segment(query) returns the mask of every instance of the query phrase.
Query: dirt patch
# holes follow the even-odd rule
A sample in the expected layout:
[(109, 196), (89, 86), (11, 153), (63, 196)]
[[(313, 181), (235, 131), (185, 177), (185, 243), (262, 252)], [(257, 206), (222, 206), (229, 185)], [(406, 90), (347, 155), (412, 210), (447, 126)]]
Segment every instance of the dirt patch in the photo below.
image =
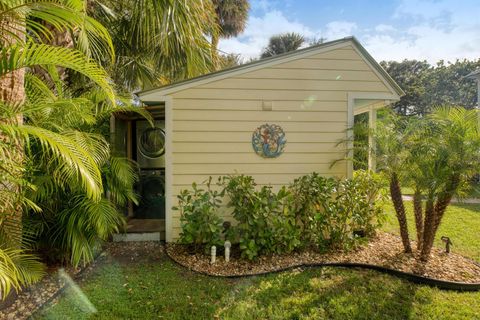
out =
[(182, 245), (176, 244), (167, 245), (166, 249), (169, 256), (182, 265), (192, 270), (210, 274), (228, 276), (253, 274), (277, 270), (292, 266), (310, 263), (360, 263), (371, 264), (428, 277), (434, 279), (470, 283), (480, 283), (480, 264), (462, 256), (454, 253), (447, 254), (438, 248), (434, 248), (429, 262), (425, 264), (419, 261), (419, 253), (405, 254), (400, 240), (398, 236), (380, 232), (366, 244), (353, 251), (345, 252), (320, 253), (313, 251), (294, 252), (290, 254), (263, 256), (254, 261), (250, 261), (233, 257), (227, 264), (222, 256), (217, 257), (217, 262), (211, 265), (209, 256), (204, 254), (190, 254), (188, 248)]
[(105, 258), (108, 262), (114, 260), (120, 263), (128, 263), (151, 262), (157, 262), (165, 259), (165, 247), (162, 243), (158, 242), (115, 242), (107, 244), (105, 252), (106, 252)]

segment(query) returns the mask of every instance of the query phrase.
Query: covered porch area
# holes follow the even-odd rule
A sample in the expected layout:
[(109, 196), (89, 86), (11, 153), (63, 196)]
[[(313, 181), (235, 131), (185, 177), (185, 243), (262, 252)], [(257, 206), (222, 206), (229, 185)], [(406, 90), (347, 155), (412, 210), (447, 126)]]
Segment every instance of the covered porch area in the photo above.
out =
[[(375, 145), (375, 141), (371, 133), (376, 129), (377, 115), (377, 111), (396, 102), (399, 98), (394, 96), (381, 94), (375, 95), (365, 93), (357, 94), (349, 94), (349, 109), (351, 109), (351, 115), (349, 123), (348, 138), (349, 144), (347, 147), (349, 151), (348, 158), (350, 159), (354, 159), (354, 144), (355, 138), (353, 129), (356, 120), (366, 121), (368, 124), (368, 154), (366, 155), (367, 161), (367, 169), (376, 172)], [(353, 175), (354, 166), (353, 161), (351, 161), (348, 170), (348, 175), (351, 176)]]

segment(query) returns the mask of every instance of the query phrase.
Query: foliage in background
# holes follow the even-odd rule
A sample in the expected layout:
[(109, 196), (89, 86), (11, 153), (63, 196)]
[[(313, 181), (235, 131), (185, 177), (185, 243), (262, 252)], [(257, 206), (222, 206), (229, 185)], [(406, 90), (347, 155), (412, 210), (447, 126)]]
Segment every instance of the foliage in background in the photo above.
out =
[(172, 209), (180, 211), (180, 218), (182, 230), (179, 242), (186, 244), (192, 244), (195, 251), (202, 250), (208, 252), (211, 246), (222, 246), (222, 241), (223, 221), (219, 216), (217, 211), (222, 201), (223, 196), (223, 192), (215, 191), (211, 189), (211, 177), (206, 185), (206, 189), (199, 189), (196, 183), (192, 183), (192, 190), (182, 190), (178, 196), (178, 206)]
[[(278, 192), (274, 192), (271, 186), (257, 187), (253, 177), (245, 175), (237, 175), (221, 177), (218, 183), (222, 191), (210, 191), (210, 180), (207, 184), (207, 190), (198, 189), (196, 183), (192, 185), (193, 191), (183, 190), (178, 197), (181, 214), (182, 228), (180, 242), (194, 245), (207, 251), (212, 244), (219, 245), (224, 237), (239, 245), (242, 257), (252, 260), (261, 255), (289, 253), (295, 250), (314, 246), (322, 251), (335, 249), (346, 250), (351, 249), (363, 239), (372, 235), (382, 222), (383, 180), (369, 172), (358, 172), (353, 179), (343, 179), (325, 178), (315, 173), (298, 178), (291, 185), (282, 187)], [(228, 197), (228, 207), (233, 209), (232, 214), (235, 223), (229, 236), (222, 237), (222, 220), (217, 216), (223, 194)]]
[(285, 53), (299, 49), (304, 43), (305, 45), (306, 40), (304, 36), (300, 34), (292, 32), (281, 34), (270, 37), (268, 45), (264, 49), (261, 54), (261, 58), (265, 58)]
[(90, 2), (89, 13), (108, 28), (113, 41), (115, 52), (115, 60), (113, 64), (105, 61), (106, 66), (120, 92), (129, 94), (137, 90), (148, 89), (158, 85), (199, 75), (206, 73), (214, 69), (211, 53), (211, 46), (205, 34), (215, 35), (219, 33), (215, 18), (215, 9), (211, 1), (169, 0), (156, 1), (152, 0), (107, 0)]
[(480, 68), (480, 59), (476, 61), (462, 60), (458, 60), (453, 63), (441, 60), (434, 67), (425, 61), (409, 60), (405, 60), (401, 62), (391, 61), (386, 62), (382, 61), (380, 64), (400, 86), (406, 93), (400, 100), (393, 105), (393, 109), (398, 113), (404, 115), (425, 115), (431, 112), (435, 107), (444, 106), (462, 106), (468, 109), (474, 108), (476, 104), (477, 92), (475, 80), (463, 78), (468, 74), (476, 69)]
[(353, 139), (353, 148), (355, 151), (353, 157), (353, 170), (368, 170), (368, 160), (369, 152), (368, 148), (364, 148), (365, 144), (368, 144), (368, 140), (370, 132), (369, 127), (369, 117), (368, 113), (362, 113), (354, 116)]
[(215, 20), (219, 30), (215, 33), (211, 33), (211, 42), (212, 56), (216, 65), (215, 69), (225, 68), (224, 59), (217, 54), (219, 38), (226, 38), (235, 37), (245, 30), (250, 7), (249, 0), (212, 0), (215, 12)]

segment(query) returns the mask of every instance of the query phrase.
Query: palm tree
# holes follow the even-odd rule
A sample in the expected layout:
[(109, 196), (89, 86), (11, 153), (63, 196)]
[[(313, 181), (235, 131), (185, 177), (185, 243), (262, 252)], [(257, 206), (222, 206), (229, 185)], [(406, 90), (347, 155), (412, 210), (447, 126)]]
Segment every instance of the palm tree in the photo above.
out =
[(108, 69), (119, 90), (123, 93), (127, 93), (180, 79), (201, 75), (212, 70), (213, 66), (211, 51), (211, 47), (206, 35), (216, 36), (218, 29), (215, 19), (215, 11), (211, 1), (169, 0), (156, 1), (152, 0), (106, 0), (92, 3), (90, 7), (90, 13), (104, 25), (108, 25), (115, 49), (115, 60), (113, 64), (108, 64)]
[(306, 42), (305, 37), (297, 33), (292, 32), (273, 36), (270, 38), (268, 46), (264, 49), (261, 55), (261, 58), (265, 58), (284, 53), (296, 50), (302, 46)]
[[(368, 154), (370, 152), (375, 153), (378, 170), (385, 173), (389, 181), (389, 189), (391, 198), (399, 225), (402, 242), (405, 253), (412, 253), (404, 203), (402, 198), (401, 183), (407, 179), (409, 153), (405, 143), (408, 138), (412, 133), (414, 126), (410, 123), (408, 119), (400, 117), (392, 112), (388, 112), (377, 123), (377, 127), (375, 131), (369, 130), (368, 134), (372, 135), (375, 141), (375, 149), (371, 149), (366, 140), (360, 141), (355, 141), (354, 148), (354, 153)], [(364, 123), (360, 123), (361, 128), (352, 128), (356, 131), (360, 132), (365, 135)]]
[(411, 178), (419, 198), (425, 198), (425, 209), (422, 217), (421, 213), (422, 207), (417, 208), (419, 218), (423, 218), (423, 222), (418, 224), (421, 244), (421, 258), (424, 262), (429, 259), (435, 236), (444, 214), (453, 197), (464, 187), (469, 185), (469, 179), (480, 170), (480, 129), (478, 123), (478, 111), (461, 108), (438, 108), (425, 119), (417, 123), (415, 133), (410, 139), (410, 147), (412, 155), (411, 168), (415, 176)]
[(71, 28), (83, 18), (75, 10), (74, 1), (64, 1), (47, 0), (39, 1), (5, 0), (0, 2), (0, 44), (2, 48), (0, 55), (0, 120), (0, 155), (2, 159), (0, 170), (2, 202), (0, 208), (0, 255), (5, 262), (0, 273), (0, 297), (5, 298), (12, 288), (17, 290), (23, 285), (33, 282), (41, 276), (42, 268), (37, 259), (26, 252), (27, 237), (22, 229), (23, 204), (38, 211), (40, 208), (23, 197), (24, 191), (29, 185), (24, 176), (27, 160), (24, 148), (28, 147), (32, 139), (38, 141), (41, 151), (57, 161), (62, 178), (76, 180), (89, 198), (100, 199), (102, 192), (102, 178), (93, 158), (85, 150), (72, 143), (71, 138), (45, 129), (24, 123), (24, 108), (26, 100), (25, 87), (25, 70), (40, 66), (48, 71), (57, 66), (74, 70), (92, 80), (113, 103), (115, 95), (105, 71), (79, 51), (51, 46), (37, 42), (42, 38), (51, 35), (50, 30), (38, 21), (43, 21), (59, 28)]
[(95, 91), (79, 96), (73, 96), (70, 90), (64, 90), (59, 97), (49, 90), (36, 74), (26, 74), (27, 99), (23, 111), (25, 123), (64, 137), (79, 151), (84, 151), (92, 157), (93, 165), (101, 172), (102, 182), (102, 190), (100, 199), (90, 197), (75, 178), (63, 173), (63, 166), (47, 152), (42, 152), (41, 144), (36, 140), (30, 141), (26, 156), (29, 161), (28, 181), (34, 188), (34, 192), (26, 190), (27, 199), (41, 208), (41, 212), (31, 212), (28, 219), (30, 224), (36, 231), (34, 238), (36, 245), (49, 260), (69, 261), (74, 266), (90, 262), (93, 258), (94, 251), (102, 240), (106, 240), (124, 224), (124, 218), (119, 209), (129, 201), (137, 202), (133, 186), (137, 178), (135, 167), (129, 160), (111, 156), (109, 145), (102, 133), (102, 127), (114, 112), (135, 112), (145, 115), (145, 110), (122, 104), (112, 104), (101, 91)]
[(216, 62), (218, 58), (217, 48), (218, 49), (219, 38), (228, 38), (237, 36), (245, 30), (250, 5), (248, 0), (212, 0), (215, 9), (216, 17), (216, 22), (219, 27), (219, 33), (212, 33), (212, 56)]

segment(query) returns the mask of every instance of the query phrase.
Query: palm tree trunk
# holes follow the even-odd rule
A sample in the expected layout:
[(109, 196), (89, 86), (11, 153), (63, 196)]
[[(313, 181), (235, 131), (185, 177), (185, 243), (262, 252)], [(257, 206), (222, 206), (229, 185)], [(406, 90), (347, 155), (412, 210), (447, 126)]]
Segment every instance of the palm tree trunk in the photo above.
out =
[(412, 251), (409, 239), (407, 224), (405, 209), (402, 197), (402, 194), (398, 177), (397, 173), (392, 173), (390, 180), (390, 192), (392, 200), (395, 210), (396, 214), (399, 224), (401, 237), (404, 248), (405, 253), (411, 253)]
[(215, 70), (218, 70), (219, 68), (219, 59), (217, 49), (218, 51), (219, 38), (218, 34), (213, 34), (212, 36), (211, 45), (212, 59), (214, 66)]
[(423, 240), (420, 259), (425, 262), (429, 260), (431, 250), (433, 246), (433, 243), (435, 235), (434, 227), (435, 215), (435, 208), (433, 199), (428, 199), (426, 203), (425, 214), (424, 227), (423, 236)]
[(422, 245), (423, 241), (423, 212), (421, 194), (418, 190), (415, 190), (414, 196), (413, 197), (413, 201), (414, 215), (416, 227), (417, 241), (417, 250), (421, 250)]
[(451, 177), (450, 181), (446, 187), (445, 191), (441, 195), (438, 199), (435, 205), (435, 213), (434, 228), (434, 232), (436, 233), (440, 224), (444, 214), (454, 195), (460, 183), (460, 177), (457, 175)]
[[(13, 241), (12, 246), (20, 246), (21, 234), (22, 207), (19, 198), (21, 191), (21, 185), (12, 179), (10, 182), (3, 183), (1, 187), (8, 190), (3, 194), (8, 194), (9, 198), (0, 209), (0, 227), (4, 228), (6, 234)], [(20, 108), (25, 99), (24, 80), (25, 70), (19, 69), (4, 75), (0, 77), (0, 96), (2, 100), (12, 108)], [(7, 145), (10, 149), (4, 162), (10, 172), (7, 173), (18, 180), (22, 175), (22, 170), (24, 155), (23, 145), (20, 139), (14, 136), (0, 134), (0, 143)], [(25, 24), (16, 17), (14, 21), (13, 18), (6, 17), (0, 22), (4, 31), (4, 36), (0, 41), (0, 45), (4, 48), (20, 43), (25, 42), (25, 35), (26, 31)], [(17, 112), (12, 118), (0, 119), (0, 123), (12, 123), (23, 124), (23, 115)]]
[(460, 183), (460, 177), (457, 175), (455, 175), (450, 178), (450, 181), (434, 205), (433, 201), (427, 202), (427, 206), (425, 218), (424, 235), (421, 254), (421, 260), (426, 261), (429, 259), (434, 240), (442, 219), (446, 210), (452, 199)]
[[(58, 47), (70, 48), (74, 48), (74, 40), (69, 30), (65, 29), (59, 29), (51, 24), (44, 22), (43, 21), (43, 25), (48, 29), (51, 34), (51, 38), (42, 39), (44, 44), (45, 43)], [(39, 66), (33, 67), (33, 72), (42, 79), (49, 85), (50, 89), (55, 89), (55, 85), (52, 80), (50, 76), (46, 70)], [(68, 82), (68, 76), (67, 69), (63, 67), (57, 67), (58, 74), (59, 78), (62, 82)]]

